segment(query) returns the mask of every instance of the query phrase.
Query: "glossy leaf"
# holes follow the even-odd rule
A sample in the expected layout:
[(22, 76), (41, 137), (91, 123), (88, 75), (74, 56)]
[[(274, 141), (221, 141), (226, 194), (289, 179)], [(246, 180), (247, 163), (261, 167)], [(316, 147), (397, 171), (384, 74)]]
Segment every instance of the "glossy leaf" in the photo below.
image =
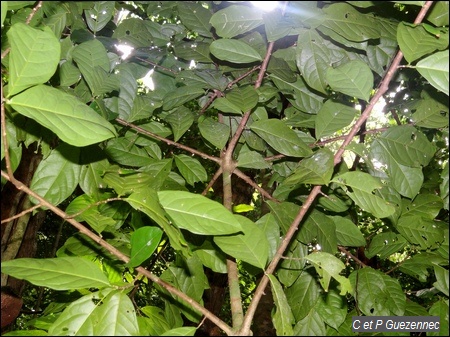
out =
[(371, 15), (364, 15), (349, 4), (345, 3), (335, 3), (323, 9), (326, 15), (322, 26), (329, 28), (350, 41), (365, 41), (371, 39), (376, 39), (380, 37), (380, 32), (375, 17)]
[(143, 148), (138, 147), (128, 140), (124, 138), (116, 138), (110, 140), (107, 144), (105, 151), (110, 158), (114, 161), (120, 164), (128, 166), (145, 166), (153, 163), (154, 161)]
[(223, 252), (219, 250), (209, 241), (205, 241), (199, 248), (195, 250), (194, 255), (196, 255), (202, 263), (204, 265), (212, 270), (217, 273), (221, 273), (226, 274), (227, 272), (226, 260), (226, 256)]
[(195, 158), (182, 154), (174, 156), (175, 162), (179, 170), (182, 175), (186, 180), (188, 184), (194, 186), (196, 182), (206, 181), (208, 177), (207, 178), (207, 173), (205, 169), (199, 161)]
[(319, 283), (310, 274), (306, 272), (302, 272), (293, 285), (285, 290), (286, 297), (293, 313), (296, 321), (300, 320), (306, 316), (316, 304), (320, 297), (321, 292)]
[(333, 153), (325, 148), (315, 152), (312, 156), (302, 160), (297, 168), (293, 172), (282, 184), (289, 185), (307, 184), (322, 185), (327, 185), (330, 181), (333, 171)]
[(17, 23), (8, 30), (7, 35), (11, 45), (11, 49), (9, 57), (10, 66), (8, 92), (8, 97), (16, 94), (33, 85), (45, 83), (52, 77), (56, 70), (60, 59), (60, 45), (58, 40), (50, 29), (46, 27), (42, 30), (30, 27), (22, 23)]
[[(69, 197), (74, 191), (79, 181), (80, 169), (80, 165), (78, 164), (80, 151), (79, 149), (66, 144), (62, 144), (50, 152), (49, 156), (40, 162), (31, 182), (30, 188), (53, 205), (57, 205)], [(33, 198), (31, 199), (35, 204), (38, 201)]]
[(436, 288), (447, 296), (449, 296), (449, 271), (446, 269), (442, 267), (434, 265), (434, 270), (436, 278), (436, 282), (432, 284), (436, 287)]
[(380, 218), (387, 217), (395, 212), (394, 206), (387, 202), (377, 195), (372, 194), (373, 190), (381, 188), (381, 182), (376, 178), (364, 172), (348, 172), (334, 177), (331, 181), (351, 187), (353, 192), (346, 191), (347, 195), (358, 205), (364, 210), (371, 212), (375, 216)]
[(416, 278), (421, 282), (425, 282), (430, 275), (429, 270), (435, 265), (443, 265), (447, 263), (446, 258), (440, 257), (437, 253), (424, 252), (414, 256), (409, 259), (405, 260), (402, 264), (399, 269), (403, 272)]
[(250, 220), (245, 217), (239, 215), (235, 215), (236, 220), (240, 223), (243, 234), (220, 236), (214, 237), (214, 241), (220, 249), (227, 254), (252, 265), (264, 269), (267, 263), (269, 249), (269, 245), (264, 232)]
[(204, 94), (204, 89), (200, 87), (180, 87), (175, 90), (168, 93), (165, 96), (163, 100), (163, 108), (166, 110), (170, 110), (176, 107), (183, 105), (183, 104)]
[(212, 37), (210, 20), (212, 15), (211, 11), (204, 7), (199, 3), (178, 2), (178, 5), (180, 18), (182, 23), (188, 28), (203, 36), (208, 37)]
[(363, 235), (357, 225), (353, 223), (350, 219), (338, 216), (331, 216), (331, 218), (335, 224), (336, 228), (337, 245), (358, 247), (366, 245), (366, 241)]
[(158, 194), (160, 202), (164, 209), (176, 225), (193, 233), (203, 235), (222, 235), (233, 234), (242, 231), (242, 226), (236, 218), (223, 206), (217, 202), (209, 199), (201, 195), (183, 191), (159, 191)]
[(416, 68), (421, 75), (433, 86), (444, 93), (448, 96), (449, 94), (449, 50), (437, 52), (418, 62)]
[(115, 128), (107, 121), (101, 117), (92, 109), (71, 95), (62, 92), (57, 89), (43, 85), (38, 85), (20, 94), (13, 97), (9, 102), (12, 107), (22, 115), (32, 118), (58, 135), (62, 140), (71, 145), (80, 147), (97, 143), (116, 136)]
[(160, 335), (161, 336), (194, 336), (197, 329), (196, 327), (178, 327), (180, 328), (175, 328), (167, 331)]
[(94, 3), (93, 9), (85, 10), (85, 15), (88, 26), (93, 32), (95, 34), (104, 28), (107, 24), (113, 15), (115, 6), (113, 2), (109, 1), (99, 1)]
[[(65, 334), (78, 335), (98, 335), (121, 336), (138, 335), (139, 331), (136, 313), (131, 300), (125, 292), (115, 291), (93, 293), (84, 296), (70, 304), (51, 326), (48, 333), (56, 336)], [(75, 315), (78, 319), (73, 319)]]
[(402, 236), (392, 232), (383, 232), (373, 237), (368, 248), (365, 252), (366, 257), (371, 258), (377, 255), (382, 259), (386, 259), (391, 255), (401, 250), (407, 244), (407, 240)]
[(332, 135), (335, 132), (347, 126), (352, 122), (356, 115), (357, 111), (356, 109), (343, 104), (328, 100), (324, 104), (318, 112), (316, 120), (316, 139), (319, 139), (323, 137)]
[(426, 219), (416, 215), (409, 215), (407, 216), (402, 216), (399, 220), (395, 227), (410, 243), (414, 244), (418, 244), (422, 249), (435, 248), (444, 240), (443, 230), (436, 225), (433, 220)]
[(198, 126), (202, 136), (213, 145), (220, 150), (224, 148), (228, 140), (230, 135), (230, 131), (231, 131), (229, 126), (223, 123), (216, 121), (209, 117), (204, 118), (206, 119), (199, 120)]
[(273, 316), (272, 320), (278, 336), (288, 336), (293, 335), (293, 331), (292, 327), (295, 322), (295, 320), (291, 310), (288, 304), (287, 299), (282, 287), (277, 278), (273, 275), (268, 275), (270, 282), (274, 300), (276, 310)]
[(374, 82), (374, 78), (371, 70), (366, 63), (358, 60), (354, 60), (336, 68), (327, 68), (326, 78), (327, 82), (333, 90), (338, 91), (344, 94), (364, 100), (368, 102)]
[(324, 290), (327, 292), (328, 290), (331, 278), (332, 277), (341, 284), (341, 290), (340, 295), (344, 295), (347, 293), (352, 294), (353, 290), (349, 280), (345, 277), (339, 274), (345, 267), (344, 263), (337, 258), (331, 254), (323, 252), (316, 252), (304, 257), (309, 261), (314, 264), (316, 270), (320, 277), (319, 280)]
[(331, 57), (330, 52), (326, 45), (322, 42), (323, 38), (314, 30), (306, 30), (298, 36), (297, 44), (296, 59), (297, 66), (301, 73), (303, 78), (308, 85), (319, 92), (325, 93), (327, 84), (326, 78), (327, 74), (327, 70), (330, 66), (330, 61)]
[(226, 39), (220, 39), (212, 42), (210, 46), (210, 51), (214, 56), (220, 60), (227, 61), (232, 63), (241, 64), (257, 62), (262, 61), (260, 54), (252, 47), (246, 43), (242, 41), (238, 40)]
[(151, 197), (156, 197), (156, 192), (150, 192), (143, 190), (130, 195), (130, 196), (127, 200), (132, 207), (143, 212), (158, 224), (169, 238), (171, 244), (175, 250), (181, 252), (186, 257), (190, 257), (191, 252), (184, 237), (179, 228), (170, 223), (164, 216), (164, 211), (156, 200)]
[(326, 295), (325, 301), (319, 301), (316, 309), (325, 322), (327, 324), (337, 330), (344, 322), (347, 315), (347, 306), (345, 302), (345, 297), (341, 296), (335, 289), (330, 289)]
[(272, 147), (276, 150), (286, 155), (296, 157), (304, 157), (312, 153), (311, 149), (298, 137), (296, 133), (280, 120), (274, 119), (270, 119), (266, 120), (255, 121), (249, 128), (256, 133)]
[(432, 35), (426, 31), (423, 25), (413, 25), (402, 22), (398, 25), (397, 34), (397, 38), (400, 48), (403, 53), (406, 60), (410, 63), (425, 55), (429, 54), (435, 51), (445, 49), (448, 45), (448, 41)]
[(127, 264), (131, 267), (135, 267), (138, 266), (150, 257), (154, 252), (160, 243), (163, 232), (157, 227), (146, 226), (138, 229), (132, 233), (130, 242), (131, 246), (131, 253), (130, 260)]
[(436, 195), (432, 194), (419, 194), (411, 201), (409, 201), (402, 199), (402, 216), (411, 215), (418, 215), (424, 218), (432, 220), (437, 217), (440, 211), (443, 207), (442, 198)]
[(49, 258), (43, 259), (21, 258), (2, 262), (1, 267), (2, 272), (19, 279), (23, 279), (35, 285), (47, 287), (56, 290), (72, 290), (86, 288), (101, 288), (109, 286), (109, 282), (97, 264), (80, 257), (61, 257), (59, 258)]
[(213, 14), (210, 20), (210, 22), (215, 29), (218, 35), (224, 38), (230, 38), (247, 32), (263, 24), (262, 11), (254, 7), (239, 5), (232, 5), (220, 10)]
[(174, 136), (174, 142), (178, 141), (183, 135), (191, 126), (194, 121), (194, 116), (190, 110), (184, 107), (180, 107), (166, 117), (166, 121), (171, 125)]

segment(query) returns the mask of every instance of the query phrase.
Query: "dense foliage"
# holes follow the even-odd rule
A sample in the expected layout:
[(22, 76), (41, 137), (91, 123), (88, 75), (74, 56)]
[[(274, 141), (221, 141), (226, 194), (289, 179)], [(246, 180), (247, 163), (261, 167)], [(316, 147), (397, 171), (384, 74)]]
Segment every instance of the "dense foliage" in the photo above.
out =
[[(2, 253), (2, 273), (44, 288), (46, 296), (35, 315), (22, 316), (21, 324), (7, 335), (46, 335), (181, 335), (207, 334), (248, 335), (266, 325), (278, 335), (351, 335), (351, 316), (440, 316), (442, 336), (448, 332), (449, 193), (448, 174), (448, 1), (365, 2), (282, 2), (274, 11), (266, 12), (245, 1), (100, 1), (96, 2), (4, 1), (2, 5), (2, 200), (8, 184), (29, 195), (29, 204), (19, 216), (48, 212), (56, 239), (56, 216), (63, 220), (57, 242), (41, 256), (22, 258)], [(28, 185), (12, 174), (19, 166), (29, 163), (22, 156), (26, 148), (41, 158)], [(1, 226), (9, 226), (20, 217), (8, 217)], [(2, 232), (2, 252), (9, 245)]]

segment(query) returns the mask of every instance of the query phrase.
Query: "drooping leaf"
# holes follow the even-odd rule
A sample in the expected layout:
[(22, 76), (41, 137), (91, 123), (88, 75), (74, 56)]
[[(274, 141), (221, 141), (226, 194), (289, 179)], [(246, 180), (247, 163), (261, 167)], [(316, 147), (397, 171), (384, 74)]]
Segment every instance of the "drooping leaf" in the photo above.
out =
[(201, 195), (183, 191), (158, 191), (159, 200), (164, 209), (176, 225), (180, 228), (186, 229), (193, 233), (203, 235), (222, 235), (233, 234), (242, 231), (242, 226), (239, 222), (224, 206), (217, 202), (209, 199)]
[(19, 279), (23, 279), (35, 285), (47, 287), (56, 290), (72, 290), (86, 288), (101, 288), (110, 286), (108, 280), (98, 265), (84, 258), (78, 257), (61, 257), (57, 258), (47, 258), (43, 259), (21, 258), (2, 262), (1, 267), (2, 272)]
[(356, 115), (357, 110), (356, 109), (343, 104), (328, 100), (324, 104), (318, 112), (316, 120), (316, 139), (327, 136), (331, 135), (335, 132), (347, 126), (352, 122)]
[(212, 42), (210, 46), (210, 51), (214, 56), (220, 60), (226, 61), (239, 64), (250, 63), (262, 61), (262, 58), (258, 52), (252, 47), (243, 41), (230, 39), (220, 39)]
[(269, 245), (266, 237), (262, 230), (246, 217), (238, 215), (235, 215), (236, 220), (240, 223), (243, 234), (227, 235), (214, 237), (214, 241), (220, 249), (229, 255), (246, 262), (252, 265), (260, 268), (264, 268), (267, 262), (269, 249)]
[(108, 141), (105, 151), (107, 154), (113, 161), (122, 165), (131, 166), (144, 166), (152, 164), (154, 161), (144, 149), (133, 144), (134, 143), (125, 138), (115, 138)]
[(207, 173), (205, 169), (202, 165), (197, 159), (183, 154), (175, 155), (175, 162), (179, 170), (182, 175), (186, 180), (188, 184), (194, 186), (196, 182), (203, 181), (207, 181)]
[(53, 33), (50, 28), (46, 27), (42, 30), (28, 26), (22, 23), (18, 23), (11, 26), (7, 33), (8, 39), (11, 44), (11, 49), (9, 57), (9, 65), (10, 67), (9, 74), (8, 97), (18, 93), (31, 86), (44, 83), (50, 79), (56, 71), (60, 58), (61, 49), (59, 41)]
[(191, 126), (194, 121), (194, 116), (192, 112), (188, 109), (184, 107), (180, 107), (176, 109), (176, 110), (166, 117), (166, 121), (171, 125), (174, 136), (174, 140), (176, 143)]
[(357, 225), (353, 223), (350, 219), (339, 216), (331, 216), (331, 218), (334, 222), (336, 226), (336, 232), (337, 244), (344, 246), (349, 246), (358, 247), (366, 245), (366, 241), (363, 235)]
[(22, 114), (35, 120), (55, 133), (64, 141), (72, 145), (81, 147), (97, 143), (116, 136), (115, 128), (110, 123), (100, 116), (92, 109), (71, 95), (65, 93), (55, 88), (43, 85), (37, 85), (12, 98), (9, 103), (15, 110)]
[(318, 336), (325, 335), (326, 332), (324, 320), (314, 308), (302, 319), (298, 321), (294, 328), (293, 335), (298, 336)]
[(345, 264), (333, 255), (329, 253), (323, 252), (316, 252), (304, 257), (309, 261), (313, 263), (315, 267), (317, 272), (320, 276), (319, 280), (322, 286), (327, 293), (329, 286), (331, 278), (332, 277), (341, 284), (341, 290), (340, 295), (344, 295), (347, 293), (352, 294), (353, 290), (349, 280), (344, 276), (340, 275), (341, 271), (345, 268)]
[(320, 297), (321, 290), (318, 281), (307, 272), (302, 272), (293, 285), (286, 289), (285, 292), (287, 299), (292, 311), (297, 322), (305, 317), (312, 309), (316, 304)]
[(333, 153), (326, 148), (324, 148), (317, 151), (311, 156), (302, 160), (297, 168), (281, 183), (287, 185), (310, 184), (319, 185), (327, 185), (331, 178), (333, 171)]
[[(30, 188), (39, 195), (54, 205), (58, 205), (73, 193), (79, 181), (80, 170), (79, 159), (80, 152), (79, 148), (73, 147), (63, 143), (53, 150), (51, 152), (49, 156), (41, 161), (34, 174), (31, 183)], [(37, 199), (31, 198), (32, 202), (37, 203)]]
[(232, 5), (220, 10), (213, 14), (210, 20), (210, 22), (215, 29), (218, 35), (224, 38), (230, 38), (247, 32), (263, 24), (262, 11), (258, 9), (258, 8), (240, 5)]
[(271, 285), (271, 289), (273, 294), (276, 310), (273, 316), (272, 320), (275, 328), (277, 332), (277, 336), (288, 336), (293, 335), (293, 331), (292, 326), (294, 325), (295, 321), (294, 317), (288, 303), (286, 296), (280, 283), (277, 278), (273, 275), (268, 275)]
[(374, 78), (371, 70), (367, 64), (362, 61), (354, 60), (336, 68), (328, 68), (326, 74), (326, 80), (332, 89), (347, 95), (362, 99), (368, 102), (374, 82)]
[(449, 94), (449, 50), (437, 52), (418, 62), (416, 68), (421, 75), (433, 86), (437, 89), (443, 92), (448, 96)]
[(132, 233), (130, 242), (131, 246), (131, 253), (130, 260), (127, 264), (131, 267), (135, 267), (138, 266), (147, 259), (151, 256), (156, 249), (160, 242), (163, 232), (158, 227), (145, 226), (138, 229)]
[(296, 157), (304, 157), (312, 153), (312, 150), (298, 137), (296, 133), (280, 120), (274, 119), (255, 121), (249, 128), (256, 133), (271, 146), (276, 150), (286, 155)]

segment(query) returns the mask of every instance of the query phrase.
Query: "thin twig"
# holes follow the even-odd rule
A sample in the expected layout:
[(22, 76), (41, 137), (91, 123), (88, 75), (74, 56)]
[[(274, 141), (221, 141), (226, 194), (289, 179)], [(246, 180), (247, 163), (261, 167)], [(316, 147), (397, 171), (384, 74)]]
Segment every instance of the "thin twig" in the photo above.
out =
[(19, 218), (24, 215), (28, 213), (33, 211), (38, 208), (41, 207), (41, 204), (37, 204), (37, 205), (31, 207), (9, 218), (1, 220), (1, 224), (6, 223), (15, 219)]

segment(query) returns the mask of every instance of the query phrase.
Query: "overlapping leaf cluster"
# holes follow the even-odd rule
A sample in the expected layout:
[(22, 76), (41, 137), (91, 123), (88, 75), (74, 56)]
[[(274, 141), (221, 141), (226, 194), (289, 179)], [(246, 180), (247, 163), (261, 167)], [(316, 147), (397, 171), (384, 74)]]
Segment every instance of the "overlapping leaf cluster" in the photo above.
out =
[[(251, 274), (261, 273), (270, 262), (313, 185), (321, 185), (323, 193), (309, 211), (274, 274), (268, 276), (274, 298), (273, 324), (278, 335), (350, 335), (352, 315), (441, 315), (441, 330), (448, 321), (448, 217), (448, 153), (441, 140), (448, 140), (448, 14), (448, 2), (436, 2), (422, 24), (414, 25), (401, 6), (414, 10), (424, 4), (416, 1), (407, 5), (370, 2), (291, 2), (268, 14), (246, 2), (87, 2), (44, 2), (29, 25), (24, 24), (34, 2), (2, 2), (3, 35), (2, 50), (11, 49), (1, 63), (5, 73), (4, 94), (7, 113), (6, 126), (13, 169), (19, 165), (21, 148), (37, 141), (44, 156), (29, 187), (56, 207), (71, 198), (65, 212), (86, 225), (130, 258), (126, 264), (82, 235), (75, 235), (63, 244), (54, 259), (17, 259), (2, 263), (2, 272), (38, 285), (62, 291), (82, 290), (77, 300), (48, 308), (34, 324), (52, 335), (193, 335), (196, 329), (185, 326), (185, 320), (200, 323), (201, 314), (168, 290), (158, 287), (163, 296), (163, 309), (150, 302), (136, 309), (127, 294), (133, 286), (133, 267), (154, 263), (163, 244), (169, 244), (178, 258), (165, 266), (160, 278), (200, 303), (209, 284), (204, 269), (226, 274), (226, 256), (239, 260)], [(236, 215), (213, 199), (207, 187), (216, 169), (222, 169), (220, 155), (240, 126), (245, 127), (232, 155), (240, 172), (258, 172), (254, 186), (271, 191), (267, 214)], [(358, 106), (367, 106), (399, 46), (406, 62), (394, 84), (408, 96), (398, 95), (386, 102), (399, 123), (385, 111), (390, 121), (360, 143), (351, 142), (341, 163), (335, 164), (336, 142), (359, 116)], [(348, 253), (367, 246), (366, 256), (383, 260), (382, 266), (363, 268), (347, 254), (348, 269), (340, 259), (339, 247)], [(416, 290), (396, 279), (403, 273), (437, 292), (425, 307), (421, 298), (404, 294)], [(132, 47), (131, 57), (123, 58), (118, 45)], [(259, 72), (266, 59), (268, 63), (259, 86)], [(143, 78), (152, 79), (152, 87), (142, 85)], [(359, 158), (354, 168), (347, 158)], [(130, 12), (124, 19), (118, 19), (125, 9)], [(388, 14), (383, 16), (383, 6), (390, 6)]]

